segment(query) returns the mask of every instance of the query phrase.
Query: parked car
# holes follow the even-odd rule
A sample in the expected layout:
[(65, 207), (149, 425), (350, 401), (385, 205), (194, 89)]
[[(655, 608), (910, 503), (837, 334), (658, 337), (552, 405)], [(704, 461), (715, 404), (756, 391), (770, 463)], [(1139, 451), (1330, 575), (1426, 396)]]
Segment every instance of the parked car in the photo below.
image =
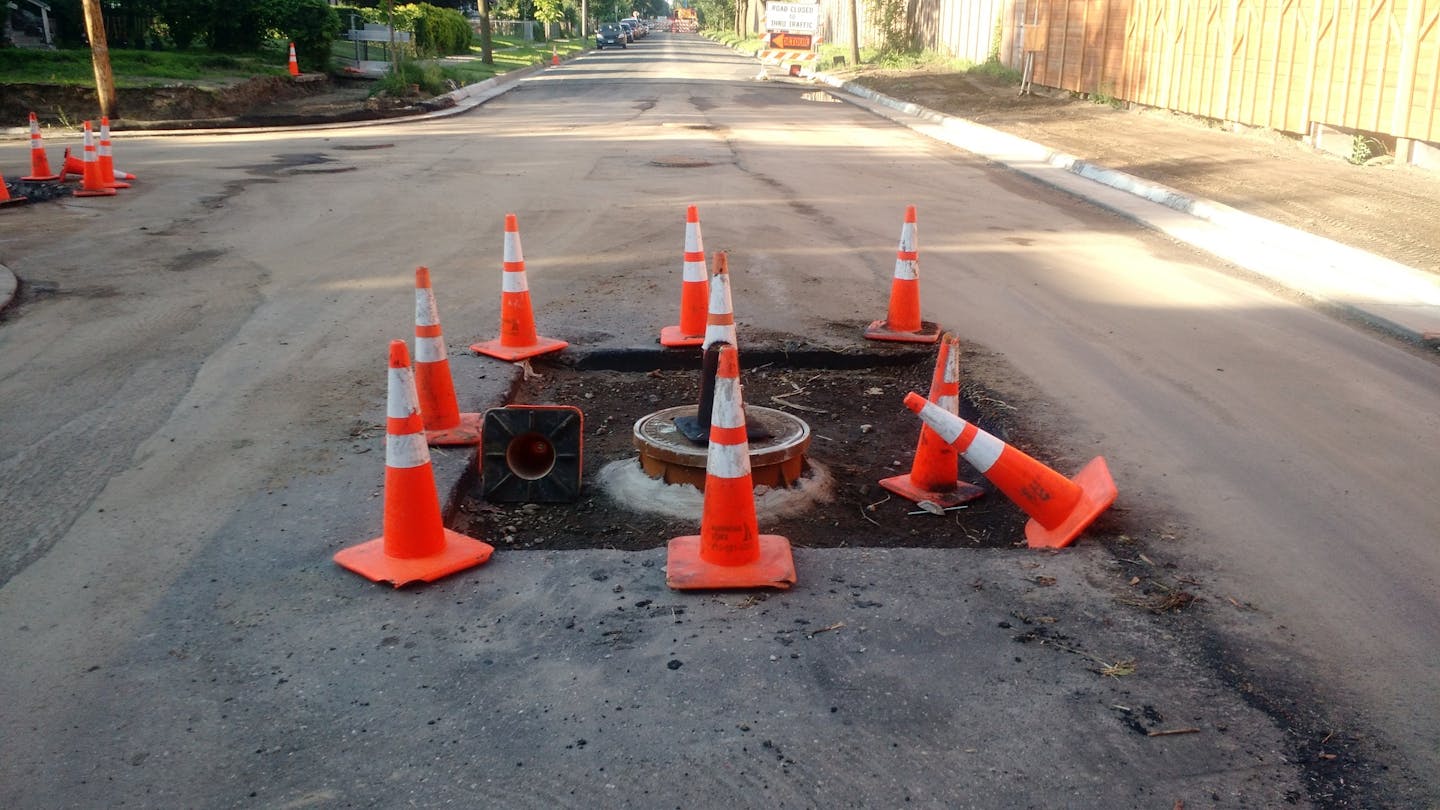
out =
[(596, 30), (595, 48), (603, 50), (607, 46), (612, 47), (617, 46), (623, 48), (628, 47), (628, 36), (622, 26), (617, 23), (602, 23)]

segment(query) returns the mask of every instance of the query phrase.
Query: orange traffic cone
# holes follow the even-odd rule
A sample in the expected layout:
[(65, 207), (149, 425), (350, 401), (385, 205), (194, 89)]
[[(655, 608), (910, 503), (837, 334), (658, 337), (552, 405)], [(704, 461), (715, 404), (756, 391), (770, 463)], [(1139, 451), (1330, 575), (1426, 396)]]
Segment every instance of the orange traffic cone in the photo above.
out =
[[(922, 424), (917, 448), (909, 473), (880, 480), (881, 487), (913, 502), (929, 501), (947, 508), (978, 498), (984, 494), (984, 489), (958, 480), (958, 452), (951, 444), (943, 440), (927, 425)], [(959, 372), (960, 350), (958, 338), (946, 332), (940, 343), (929, 399), (948, 413), (959, 416)]]
[(748, 442), (739, 379), (738, 355), (734, 345), (719, 346), (719, 367), (711, 424), (701, 529), (699, 535), (675, 537), (668, 542), (667, 585), (675, 590), (765, 587), (787, 588), (797, 581), (790, 543), (784, 536), (759, 534), (755, 507)]
[(90, 121), (84, 121), (84, 151), (82, 188), (74, 192), (75, 197), (113, 196), (119, 193), (113, 188), (106, 186), (100, 174), (95, 140)]
[(72, 175), (78, 177), (83, 177), (84, 171), (84, 165), (81, 159), (73, 155), (69, 147), (66, 147), (63, 154), (62, 168), (61, 175), (62, 179)]
[(505, 220), (504, 253), (500, 335), (498, 339), (474, 344), (470, 347), (475, 352), (513, 362), (562, 349), (568, 345), (567, 341), (538, 336), (533, 315), (516, 215), (507, 213)]
[(383, 532), (382, 537), (341, 550), (333, 556), (339, 565), (374, 581), (389, 581), (397, 588), (415, 581), (429, 582), (487, 561), (494, 551), (491, 545), (444, 528), (413, 376), (404, 340), (395, 340), (390, 343)]
[(19, 179), (30, 182), (49, 182), (63, 180), (63, 173), (58, 174), (51, 171), (43, 143), (41, 131), (35, 113), (30, 112), (29, 117), (31, 152), (31, 174)]
[(714, 272), (709, 282), (709, 302), (707, 311), (705, 332), (702, 347), (708, 349), (713, 343), (724, 342), (738, 347), (737, 335), (733, 311), (727, 253), (720, 251), (714, 255)]
[(8, 188), (5, 183), (3, 175), (0, 175), (0, 207), (19, 204), (27, 202), (28, 198), (24, 196), (12, 196)]
[(117, 170), (114, 166), (109, 124), (109, 117), (102, 117), (98, 145), (98, 161), (101, 181), (106, 185), (113, 188), (129, 188), (130, 184), (123, 181), (135, 179), (134, 175)]
[(429, 445), (471, 445), (480, 443), (482, 417), (481, 413), (460, 413), (428, 268), (419, 266), (415, 272), (415, 374), (422, 416)]
[(670, 347), (701, 346), (705, 341), (707, 307), (709, 298), (709, 284), (703, 246), (703, 240), (696, 206), (692, 205), (687, 208), (682, 274), (682, 293), (679, 325), (663, 327), (660, 334), (660, 344)]
[(560, 64), (560, 60), (558, 56), (558, 51), (556, 46), (552, 45), (552, 66), (557, 66)]
[(298, 64), (294, 42), (290, 42), (289, 47), (288, 68), (289, 74), (293, 77), (298, 77), (301, 73)]
[(943, 440), (956, 446), (964, 458), (1031, 517), (1024, 528), (1029, 547), (1066, 547), (1116, 499), (1117, 490), (1103, 457), (1094, 458), (1071, 480), (986, 432), (911, 391), (904, 400), (907, 407), (918, 414)]
[(916, 207), (912, 205), (906, 207), (893, 275), (888, 314), (885, 320), (871, 322), (864, 332), (866, 339), (921, 343), (933, 343), (939, 339), (939, 325), (921, 320), (918, 269), (918, 251), (916, 232)]

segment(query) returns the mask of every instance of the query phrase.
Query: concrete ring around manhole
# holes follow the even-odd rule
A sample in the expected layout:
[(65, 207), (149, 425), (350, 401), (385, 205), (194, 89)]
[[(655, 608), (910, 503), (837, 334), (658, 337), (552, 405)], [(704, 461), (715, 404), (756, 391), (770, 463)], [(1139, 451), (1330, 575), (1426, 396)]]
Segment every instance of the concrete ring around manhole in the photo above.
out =
[(650, 165), (665, 168), (698, 168), (712, 166), (713, 162), (699, 158), (680, 156), (665, 156), (652, 159)]
[[(634, 444), (639, 451), (641, 464), (648, 475), (671, 484), (689, 483), (703, 490), (709, 447), (694, 445), (675, 427), (674, 418), (694, 415), (695, 405), (669, 408), (641, 417), (633, 427)], [(769, 486), (792, 486), (804, 473), (805, 457), (811, 438), (809, 425), (792, 414), (766, 407), (746, 406), (747, 417), (761, 422), (773, 434), (771, 438), (749, 443), (753, 484)]]

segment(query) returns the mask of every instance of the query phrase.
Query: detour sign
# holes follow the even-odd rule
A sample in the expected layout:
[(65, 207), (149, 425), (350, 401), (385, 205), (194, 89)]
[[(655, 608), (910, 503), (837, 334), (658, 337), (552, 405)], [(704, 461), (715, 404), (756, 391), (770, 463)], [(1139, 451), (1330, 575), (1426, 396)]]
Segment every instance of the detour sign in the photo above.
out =
[(813, 36), (809, 34), (797, 34), (777, 32), (769, 33), (769, 40), (768, 47), (772, 48), (794, 50), (807, 50), (811, 48), (813, 43)]

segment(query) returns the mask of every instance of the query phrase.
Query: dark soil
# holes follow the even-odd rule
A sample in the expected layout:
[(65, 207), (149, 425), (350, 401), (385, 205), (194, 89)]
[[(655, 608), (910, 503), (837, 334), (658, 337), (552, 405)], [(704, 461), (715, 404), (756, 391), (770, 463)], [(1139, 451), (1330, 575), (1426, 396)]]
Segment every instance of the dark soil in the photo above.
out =
[[(1028, 517), (963, 461), (960, 465), (960, 479), (981, 486), (987, 493), (964, 508), (942, 516), (919, 512), (917, 505), (881, 489), (878, 480), (909, 471), (922, 423), (901, 403), (906, 391), (928, 392), (934, 362), (933, 345), (856, 354), (820, 351), (742, 350), (744, 396), (746, 403), (785, 410), (805, 420), (813, 433), (807, 458), (823, 466), (833, 478), (834, 501), (817, 505), (806, 515), (760, 525), (761, 532), (783, 534), (797, 547), (894, 547), (1005, 548), (1024, 545), (1023, 526)], [(599, 548), (638, 550), (663, 546), (673, 536), (698, 533), (699, 523), (623, 509), (596, 485), (593, 477), (603, 466), (619, 459), (639, 464), (632, 431), (635, 420), (658, 410), (698, 402), (700, 379), (698, 348), (694, 353), (652, 351), (624, 355), (532, 362), (540, 376), (524, 381), (511, 403), (576, 405), (584, 412), (582, 493), (578, 501), (568, 504), (493, 504), (483, 501), (476, 485), (460, 503), (452, 528), (501, 547), (560, 549)], [(1045, 447), (1029, 447), (1032, 429), (1019, 421), (1019, 411), (996, 394), (976, 370), (997, 368), (995, 359), (967, 349), (962, 356), (962, 416), (1050, 465)], [(790, 409), (772, 397), (781, 395), (807, 410)], [(1055, 469), (1069, 475), (1075, 471), (1057, 463)], [(1104, 518), (1093, 534), (1104, 534)]]
[[(299, 82), (287, 76), (260, 77), (218, 87), (179, 85), (145, 88), (122, 88), (117, 91), (117, 116), (112, 117), (112, 128), (118, 131), (131, 130), (276, 126), (374, 119), (422, 111), (416, 100), (370, 98), (373, 82), (316, 75)], [(99, 106), (94, 88), (37, 84), (0, 84), (0, 120), (23, 122), (33, 110), (44, 126), (72, 126), (82, 120), (99, 118)], [(426, 102), (426, 109), (443, 106), (435, 102)]]

